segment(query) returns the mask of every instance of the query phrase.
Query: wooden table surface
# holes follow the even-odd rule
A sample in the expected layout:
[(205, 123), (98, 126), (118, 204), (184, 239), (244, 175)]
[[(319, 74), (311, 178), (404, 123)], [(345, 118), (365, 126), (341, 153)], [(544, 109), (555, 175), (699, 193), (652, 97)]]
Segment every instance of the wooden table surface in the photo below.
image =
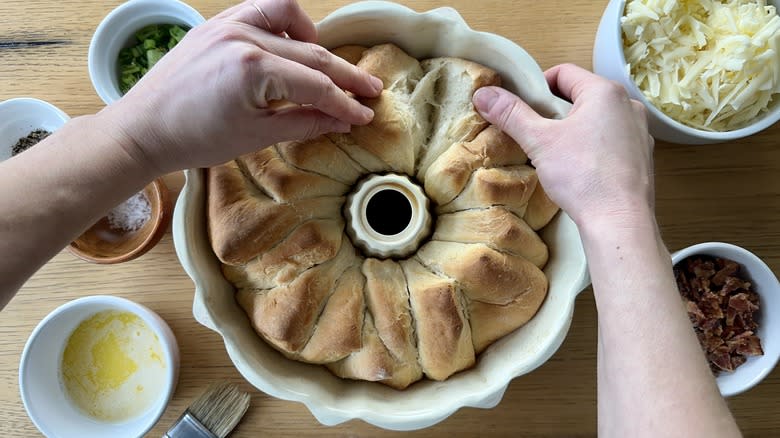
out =
[[(232, 436), (386, 436), (395, 435), (356, 420), (333, 428), (320, 425), (303, 405), (275, 399), (257, 391), (243, 381), (230, 362), (219, 336), (196, 323), (191, 314), (193, 285), (175, 257), (170, 231), (151, 252), (132, 262), (110, 266), (91, 265), (63, 251), (37, 273), (0, 314), (0, 435), (7, 437), (40, 435), (25, 413), (18, 390), (18, 366), (24, 343), (37, 323), (54, 308), (70, 300), (91, 294), (109, 294), (131, 298), (155, 310), (167, 321), (178, 338), (181, 351), (180, 383), (170, 406), (150, 436), (160, 436), (194, 398), (213, 380), (224, 379), (240, 383), (244, 389), (252, 391), (251, 409)], [(672, 251), (701, 241), (728, 241), (748, 248), (764, 259), (776, 273), (780, 271), (780, 124), (750, 139), (713, 146), (682, 146), (659, 143), (656, 148), (657, 211), (665, 240)], [(87, 51), (92, 33), (104, 16), (121, 2), (117, 0), (3, 0), (0, 4), (0, 100), (28, 95), (52, 102), (73, 117), (98, 111), (103, 104), (92, 89), (87, 70)], [(592, 293), (586, 292), (579, 297), (570, 331), (565, 343), (549, 362), (536, 371), (513, 381), (500, 404), (492, 410), (463, 409), (437, 426), (411, 434), (418, 436), (594, 436), (596, 432), (596, 316)], [(593, 38), (606, 0), (549, 0), (545, 1), (453, 0), (448, 2), (422, 0), (401, 2), (419, 11), (447, 5), (455, 7), (474, 29), (502, 34), (524, 47), (545, 69), (562, 62), (572, 62), (590, 69)], [(780, 435), (780, 369), (776, 369), (762, 384), (742, 395), (731, 398), (728, 402), (746, 436), (768, 437)], [(315, 21), (349, 1), (339, 0), (302, 0), (303, 6)], [(190, 0), (207, 19), (232, 4), (229, 0)], [(166, 177), (174, 195), (182, 186), (181, 174)]]

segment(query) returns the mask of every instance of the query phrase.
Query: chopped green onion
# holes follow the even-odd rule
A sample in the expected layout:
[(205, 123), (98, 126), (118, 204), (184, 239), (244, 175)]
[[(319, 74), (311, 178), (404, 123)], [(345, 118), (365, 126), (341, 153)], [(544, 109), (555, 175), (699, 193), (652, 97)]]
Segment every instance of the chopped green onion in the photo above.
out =
[(127, 93), (167, 52), (173, 49), (186, 35), (189, 29), (178, 25), (164, 24), (155, 24), (140, 29), (135, 35), (136, 39), (131, 46), (120, 50), (118, 57), (118, 72), (120, 88), (123, 94)]
[(163, 56), (164, 52), (158, 49), (151, 49), (146, 52), (147, 60), (147, 64), (150, 68), (154, 66)]

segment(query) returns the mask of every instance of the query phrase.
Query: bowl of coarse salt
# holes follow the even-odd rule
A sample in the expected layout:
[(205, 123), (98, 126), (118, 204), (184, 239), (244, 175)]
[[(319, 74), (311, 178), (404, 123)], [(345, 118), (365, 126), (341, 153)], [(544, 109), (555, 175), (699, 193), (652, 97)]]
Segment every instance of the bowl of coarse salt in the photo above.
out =
[(112, 264), (130, 261), (143, 255), (158, 243), (166, 231), (170, 222), (172, 206), (167, 187), (162, 179), (158, 178), (142, 190), (114, 208), (69, 245), (68, 250), (76, 256), (87, 261), (100, 264)]

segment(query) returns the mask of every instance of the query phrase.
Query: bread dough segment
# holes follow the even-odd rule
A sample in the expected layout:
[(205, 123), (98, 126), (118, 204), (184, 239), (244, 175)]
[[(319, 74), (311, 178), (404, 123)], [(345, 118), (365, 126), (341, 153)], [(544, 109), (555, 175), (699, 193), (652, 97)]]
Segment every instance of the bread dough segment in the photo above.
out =
[(541, 184), (537, 184), (536, 188), (531, 196), (529, 200), (527, 209), (523, 218), (533, 230), (537, 231), (545, 227), (551, 221), (560, 208), (548, 197)]
[(333, 293), (328, 300), (311, 337), (300, 355), (302, 360), (313, 363), (327, 363), (340, 360), (352, 353), (359, 350), (362, 346), (363, 321), (365, 312), (364, 291), (365, 279), (358, 266), (346, 270), (339, 280)]
[(277, 349), (291, 358), (295, 358), (308, 341), (321, 310), (334, 289), (337, 280), (348, 268), (356, 263), (355, 249), (350, 244), (342, 244), (338, 255), (334, 259), (305, 271), (292, 282), (267, 291), (239, 289), (236, 298), (238, 302), (249, 316), (254, 330)]
[[(371, 173), (378, 173), (392, 171), (414, 174), (415, 150), (420, 147), (414, 143), (421, 137), (423, 142), (428, 129), (421, 129), (419, 116), (411, 106), (409, 99), (416, 83), (424, 75), (419, 61), (409, 56), (397, 47), (390, 44), (382, 44), (363, 51), (357, 66), (382, 80), (384, 89), (379, 97), (370, 99), (361, 99), (362, 103), (372, 108), (376, 115), (368, 126), (353, 126), (351, 134), (328, 134), (328, 137), (354, 160)], [(423, 121), (427, 123), (427, 115)]]
[(475, 362), (474, 348), (472, 344), (470, 327), (454, 280), (437, 276), (428, 270), (415, 260), (411, 259), (401, 262), (408, 285), (412, 313), (415, 324), (420, 361), (423, 370), (426, 376), (435, 380), (444, 380), (456, 372), (473, 366)]
[(355, 139), (351, 134), (335, 133), (330, 133), (325, 136), (330, 140), (346, 154), (369, 173), (381, 173), (388, 172), (393, 170), (392, 166), (375, 155), (363, 146), (357, 143)]
[(534, 316), (543, 302), (546, 295), (534, 295), (532, 300), (528, 300), (522, 297), (505, 305), (498, 305), (485, 303), (478, 301), (470, 301), (468, 307), (473, 346), (478, 355), (494, 342), (522, 326)]
[(404, 389), (422, 377), (418, 369), (399, 362), (388, 350), (380, 338), (370, 313), (366, 313), (362, 337), (362, 349), (337, 362), (326, 364), (329, 370), (339, 377), (344, 378), (362, 380), (382, 383), (396, 389)]
[(489, 304), (506, 305), (520, 298), (530, 303), (541, 303), (541, 299), (546, 295), (548, 285), (547, 278), (541, 270), (525, 259), (496, 251), (483, 244), (470, 244), (449, 242), (431, 241), (419, 250), (416, 257), (423, 265), (436, 272), (457, 280), (467, 298), (473, 301), (481, 301)]
[(349, 240), (344, 237), (344, 224), (342, 220), (324, 219), (318, 219), (303, 223), (298, 227), (279, 244), (257, 258), (242, 265), (223, 265), (222, 271), (226, 278), (238, 288), (257, 289), (271, 289), (290, 282), (303, 272), (314, 266), (325, 262), (336, 256), (342, 244), (350, 245)]
[(421, 62), (422, 68), (427, 72), (437, 71), (438, 78), (435, 89), (436, 107), (434, 111), (430, 137), (418, 159), (417, 178), (423, 179), (429, 167), (437, 157), (455, 143), (470, 141), (489, 124), (477, 113), (472, 102), (473, 93), (479, 88), (491, 85), (500, 86), (500, 77), (495, 71), (478, 64), (458, 58), (432, 58)]
[(491, 207), (484, 209), (465, 210), (439, 216), (436, 225), (433, 240), (468, 243), (483, 243), (496, 250), (509, 253), (526, 259), (539, 268), (543, 268), (547, 262), (549, 254), (547, 246), (538, 235), (526, 222), (502, 207)]
[(468, 304), (468, 314), (473, 345), (476, 353), (480, 353), (495, 340), (522, 326), (534, 316), (542, 304), (547, 294), (548, 282), (544, 273), (525, 259), (497, 252), (481, 244), (465, 244), (432, 241), (420, 249), (417, 255), (422, 264), (436, 272), (440, 272), (457, 280)]
[(388, 165), (392, 171), (413, 175), (416, 153), (427, 137), (430, 107), (423, 101), (418, 101), (414, 105), (411, 96), (423, 75), (423, 71), (418, 61), (410, 57), (394, 45), (386, 44), (370, 48), (364, 52), (357, 66), (382, 80), (385, 88), (377, 98), (362, 98), (361, 102), (372, 109), (376, 115), (370, 124), (363, 126), (354, 126), (350, 135), (357, 145), (361, 146)]
[(270, 147), (242, 156), (236, 160), (239, 166), (244, 168), (248, 174), (255, 182), (260, 187), (278, 202), (283, 203), (326, 196), (342, 196), (351, 188), (345, 184), (318, 174), (303, 171), (292, 166), (283, 160), (275, 148)]
[(417, 83), (422, 77), (424, 72), (418, 60), (410, 56), (398, 47), (392, 44), (382, 44), (370, 48), (363, 52), (357, 66), (372, 75), (380, 79), (383, 83), (385, 90), (395, 93), (411, 95)]
[(301, 142), (297, 141), (280, 143), (276, 145), (276, 150), (284, 161), (299, 169), (321, 175), (350, 186), (354, 184), (366, 171), (324, 135), (313, 139)]
[(358, 63), (362, 57), (363, 53), (368, 49), (366, 47), (357, 45), (345, 45), (332, 50), (330, 51), (335, 55), (341, 58), (354, 65)]
[(379, 158), (390, 167), (392, 171), (413, 175), (416, 145), (424, 141), (423, 131), (417, 126), (420, 122), (420, 115), (399, 96), (385, 89), (378, 98), (368, 99), (362, 99), (363, 104), (372, 109), (376, 115), (370, 124), (363, 126), (353, 126), (351, 135), (355, 142)]
[(433, 201), (439, 205), (443, 205), (450, 202), (461, 193), (475, 170), (482, 167), (486, 168), (522, 165), (527, 163), (527, 156), (517, 143), (495, 126), (491, 125), (479, 133), (473, 141), (454, 144), (439, 156), (428, 169), (423, 179), (426, 192)]
[(207, 207), (209, 235), (215, 254), (224, 264), (242, 264), (263, 254), (290, 234), (292, 230), (305, 221), (316, 218), (327, 218), (340, 219), (344, 197), (324, 197), (304, 200), (291, 204), (279, 204), (258, 189), (251, 181), (247, 180), (234, 161), (207, 169)]
[(362, 271), (366, 278), (366, 296), (367, 308), (373, 317), (378, 335), (388, 350), (401, 366), (408, 369), (410, 375), (416, 375), (415, 381), (422, 377), (422, 371), (418, 361), (418, 357), (409, 301), (409, 295), (406, 282), (402, 268), (397, 262), (390, 260), (381, 260), (369, 258), (363, 262)]
[(528, 202), (539, 181), (535, 170), (528, 165), (497, 168), (480, 168), (475, 171), (464, 189), (452, 202), (438, 207), (437, 212), (441, 214), (475, 208), (486, 208), (491, 206), (500, 205), (504, 206), (519, 217), (523, 217), (526, 211)]

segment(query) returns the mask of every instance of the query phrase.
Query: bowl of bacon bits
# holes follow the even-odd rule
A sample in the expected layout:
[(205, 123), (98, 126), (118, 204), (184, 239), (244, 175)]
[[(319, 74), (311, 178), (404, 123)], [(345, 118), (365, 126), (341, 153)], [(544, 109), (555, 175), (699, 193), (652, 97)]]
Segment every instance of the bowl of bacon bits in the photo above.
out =
[(726, 243), (716, 242), (707, 242), (688, 247), (673, 254), (674, 273), (680, 293), (697, 336), (723, 396), (732, 396), (750, 389), (772, 371), (780, 356), (780, 284), (774, 273), (760, 258), (743, 248)]

